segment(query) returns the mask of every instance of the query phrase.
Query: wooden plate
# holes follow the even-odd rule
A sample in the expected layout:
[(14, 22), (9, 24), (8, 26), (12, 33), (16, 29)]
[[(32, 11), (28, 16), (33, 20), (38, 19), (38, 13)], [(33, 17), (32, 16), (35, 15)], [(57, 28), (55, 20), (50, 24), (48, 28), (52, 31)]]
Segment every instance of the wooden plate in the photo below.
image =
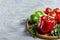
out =
[[(36, 33), (36, 36), (40, 38), (51, 39), (57, 39), (59, 37), (57, 36), (50, 36), (47, 34), (43, 35), (43, 34)], [(29, 32), (29, 29), (28, 29), (31, 24), (27, 19), (27, 28)]]

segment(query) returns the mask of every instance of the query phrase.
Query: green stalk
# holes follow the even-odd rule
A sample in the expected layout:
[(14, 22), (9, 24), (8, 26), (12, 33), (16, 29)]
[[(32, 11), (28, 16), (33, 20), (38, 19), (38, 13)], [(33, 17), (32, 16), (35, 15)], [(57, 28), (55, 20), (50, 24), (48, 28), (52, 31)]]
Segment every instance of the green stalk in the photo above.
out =
[(49, 16), (51, 15), (49, 13), (48, 15), (48, 20), (50, 20)]

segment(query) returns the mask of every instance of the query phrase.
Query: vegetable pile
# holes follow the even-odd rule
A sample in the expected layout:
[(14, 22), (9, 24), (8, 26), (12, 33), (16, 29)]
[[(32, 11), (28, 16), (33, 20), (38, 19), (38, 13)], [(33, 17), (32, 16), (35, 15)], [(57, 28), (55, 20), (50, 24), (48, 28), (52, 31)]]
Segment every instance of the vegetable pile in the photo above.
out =
[(53, 11), (51, 8), (47, 8), (44, 10), (39, 10), (35, 12), (35, 13), (31, 15), (29, 20), (32, 25), (30, 26), (29, 30), (30, 30), (33, 37), (35, 37), (36, 33), (39, 32), (41, 34), (50, 34), (52, 36), (56, 36), (60, 37), (60, 9), (58, 8), (53, 9)]

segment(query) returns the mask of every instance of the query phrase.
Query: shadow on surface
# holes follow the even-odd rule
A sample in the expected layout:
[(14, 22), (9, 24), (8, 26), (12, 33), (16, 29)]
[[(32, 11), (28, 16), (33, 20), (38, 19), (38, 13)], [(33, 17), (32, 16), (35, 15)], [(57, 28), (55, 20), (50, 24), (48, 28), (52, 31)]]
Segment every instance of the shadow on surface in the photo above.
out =
[(19, 24), (21, 25), (24, 25), (24, 29), (23, 34), (25, 36), (31, 36), (26, 27), (26, 25), (27, 19), (26, 19), (22, 20), (23, 21)]
[(30, 34), (26, 29), (26, 27), (24, 31), (24, 36), (32, 36)]
[(25, 19), (21, 21), (23, 22), (20, 23), (20, 25), (24, 25), (25, 27), (26, 23), (26, 20)]

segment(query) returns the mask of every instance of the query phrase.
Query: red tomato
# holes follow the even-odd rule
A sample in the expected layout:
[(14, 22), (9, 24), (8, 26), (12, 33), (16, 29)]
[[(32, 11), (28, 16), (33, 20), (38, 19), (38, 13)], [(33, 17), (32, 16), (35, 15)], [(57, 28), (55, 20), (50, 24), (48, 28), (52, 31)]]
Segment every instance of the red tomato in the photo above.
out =
[(59, 8), (54, 9), (50, 14), (49, 12), (50, 16), (55, 17), (56, 20), (56, 15), (58, 12), (58, 10), (60, 10)]
[(60, 13), (60, 9), (59, 8), (55, 8), (57, 9), (54, 9), (54, 11), (56, 14), (56, 15)]
[(56, 17), (57, 23), (59, 23), (60, 25), (60, 9), (58, 8), (55, 9)]
[(60, 25), (60, 16), (57, 16), (57, 23), (59, 23)]
[(46, 14), (52, 13), (52, 9), (50, 8), (46, 8), (45, 11)]

